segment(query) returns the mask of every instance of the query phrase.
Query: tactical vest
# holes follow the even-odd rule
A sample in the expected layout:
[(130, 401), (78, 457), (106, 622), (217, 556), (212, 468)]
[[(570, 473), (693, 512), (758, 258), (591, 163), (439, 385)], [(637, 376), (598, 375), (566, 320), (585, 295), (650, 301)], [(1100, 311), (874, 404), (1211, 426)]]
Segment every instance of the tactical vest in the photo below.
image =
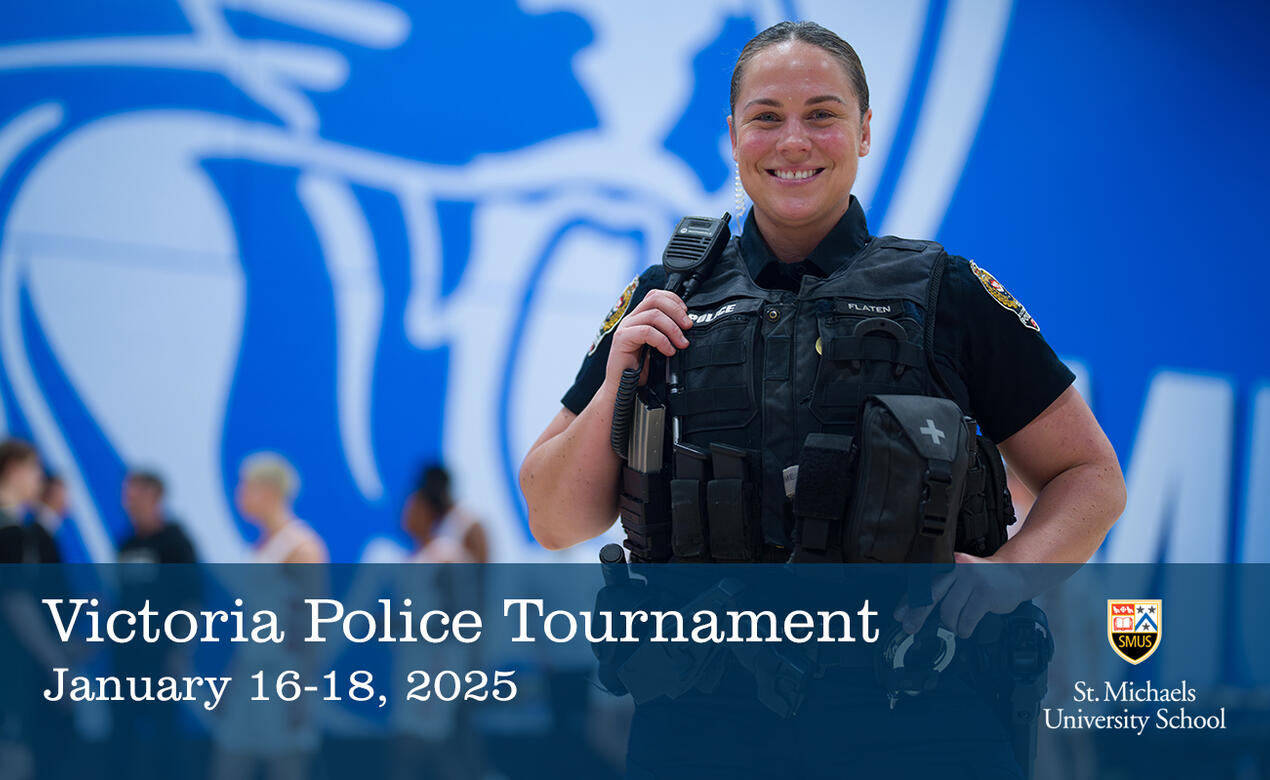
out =
[[(948, 256), (939, 244), (885, 236), (875, 238), (853, 258), (824, 279), (805, 275), (798, 292), (760, 289), (752, 279), (734, 238), (707, 280), (687, 302), (694, 325), (686, 334), (691, 345), (676, 355), (682, 390), (668, 398), (668, 414), (680, 418), (681, 441), (713, 456), (713, 479), (707, 484), (684, 479), (693, 461), (668, 452), (660, 480), (647, 498), (665, 508), (649, 507), (640, 533), (623, 517), (634, 558), (655, 560), (784, 561), (789, 556), (793, 519), (781, 472), (798, 461), (804, 440), (810, 432), (855, 434), (863, 399), (875, 394), (918, 394), (952, 398), (965, 413), (970, 401), (961, 382), (932, 374), (935, 303)], [(703, 508), (698, 528), (691, 522), (677, 522), (669, 544), (650, 549), (647, 531), (670, 527), (671, 506), (682, 509), (691, 500)], [(973, 537), (958, 546), (985, 555), (1004, 542), (1004, 529), (993, 519), (990, 530), (970, 528)], [(1001, 500), (979, 502), (978, 511), (999, 513)], [(971, 474), (968, 492), (983, 492), (983, 476)], [(1000, 460), (989, 442), (991, 458)], [(1004, 470), (998, 473), (1004, 490)]]

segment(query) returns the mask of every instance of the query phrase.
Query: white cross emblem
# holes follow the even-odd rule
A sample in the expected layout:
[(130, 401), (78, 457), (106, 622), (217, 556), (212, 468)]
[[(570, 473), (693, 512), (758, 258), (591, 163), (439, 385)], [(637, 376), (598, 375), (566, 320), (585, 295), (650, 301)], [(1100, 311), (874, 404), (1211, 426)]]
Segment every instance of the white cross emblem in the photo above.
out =
[(926, 421), (926, 426), (919, 429), (920, 433), (930, 436), (936, 447), (940, 444), (942, 439), (946, 434), (936, 427), (932, 419), (928, 418)]

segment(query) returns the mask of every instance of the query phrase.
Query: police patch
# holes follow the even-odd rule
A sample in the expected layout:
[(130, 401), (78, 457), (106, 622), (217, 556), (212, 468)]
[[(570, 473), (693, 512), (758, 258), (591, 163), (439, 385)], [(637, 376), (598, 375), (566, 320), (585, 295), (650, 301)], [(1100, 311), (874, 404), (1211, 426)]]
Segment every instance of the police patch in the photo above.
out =
[(638, 286), (639, 279), (637, 275), (622, 292), (617, 301), (606, 316), (586, 355), (591, 356), (597, 349), (605, 337), (616, 328), (629, 307), (634, 293)]
[(1022, 304), (989, 272), (970, 261), (970, 267), (988, 294), (1002, 306), (1015, 314), (1023, 325), (1039, 333), (1039, 325)]

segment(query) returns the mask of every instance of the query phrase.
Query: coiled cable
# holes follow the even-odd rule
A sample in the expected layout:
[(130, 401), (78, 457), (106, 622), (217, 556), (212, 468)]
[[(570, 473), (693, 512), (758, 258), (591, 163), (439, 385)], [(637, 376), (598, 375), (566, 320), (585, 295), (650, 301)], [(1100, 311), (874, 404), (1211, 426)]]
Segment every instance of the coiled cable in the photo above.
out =
[(633, 412), (639, 381), (647, 352), (647, 345), (640, 352), (637, 366), (623, 370), (619, 383), (615, 399), (610, 439), (612, 450), (622, 459), (627, 459), (630, 430), (633, 420)]

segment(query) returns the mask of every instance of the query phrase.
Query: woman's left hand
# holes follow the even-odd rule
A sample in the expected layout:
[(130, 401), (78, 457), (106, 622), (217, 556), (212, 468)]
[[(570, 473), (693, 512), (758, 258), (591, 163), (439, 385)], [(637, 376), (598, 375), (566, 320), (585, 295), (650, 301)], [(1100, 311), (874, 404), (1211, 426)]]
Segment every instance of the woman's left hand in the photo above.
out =
[(932, 611), (938, 607), (940, 621), (963, 638), (969, 638), (986, 613), (1008, 614), (1032, 595), (1022, 575), (1022, 567), (1015, 565), (994, 566), (991, 558), (982, 558), (962, 553), (954, 553), (954, 568), (932, 584), (932, 603), (924, 607), (910, 608), (904, 599), (892, 614), (908, 634), (914, 634), (921, 628)]

